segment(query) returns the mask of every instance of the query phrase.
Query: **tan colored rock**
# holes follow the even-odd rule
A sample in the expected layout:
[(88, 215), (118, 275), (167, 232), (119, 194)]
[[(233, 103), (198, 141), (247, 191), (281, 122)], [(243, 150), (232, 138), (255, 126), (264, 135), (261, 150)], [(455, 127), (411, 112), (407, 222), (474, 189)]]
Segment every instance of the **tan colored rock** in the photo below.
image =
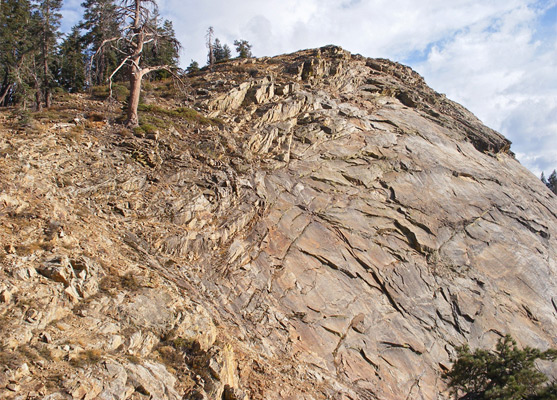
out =
[(39, 267), (38, 272), (42, 275), (56, 282), (62, 283), (66, 286), (69, 286), (72, 279), (73, 279), (74, 275), (73, 271), (71, 267), (69, 258), (66, 256), (60, 256), (52, 259), (48, 261)]
[[(83, 125), (79, 133), (52, 130), (58, 120), (15, 133), (0, 126), (0, 221), (0, 242), (15, 244), (0, 260), (1, 347), (14, 354), (14, 370), (26, 363), (30, 372), (8, 396), (21, 396), (36, 392), (34, 382), (55, 382), (61, 387), (43, 386), (41, 397), (53, 400), (74, 398), (131, 399), (150, 396), (163, 400), (197, 396), (209, 399), (449, 399), (441, 375), (449, 366), (456, 345), (491, 348), (500, 336), (510, 332), (520, 343), (544, 349), (557, 346), (556, 198), (511, 156), (508, 140), (480, 123), (471, 113), (429, 88), (420, 76), (407, 67), (385, 60), (366, 59), (333, 46), (271, 58), (221, 63), (191, 79), (196, 88), (179, 100), (150, 98), (149, 102), (171, 109), (190, 106), (211, 120), (164, 117), (169, 129), (160, 128), (155, 140), (135, 136), (110, 123)], [(61, 99), (57, 107), (82, 119), (83, 109), (101, 111), (108, 121), (118, 118), (116, 109), (82, 95), (70, 95), (71, 101)], [(552, 363), (542, 370), (554, 373)]]
[(103, 382), (103, 388), (97, 397), (102, 400), (121, 399), (127, 399), (136, 389), (128, 381), (128, 375), (126, 369), (121, 364), (111, 361), (107, 361), (98, 372), (98, 377), (104, 377)]
[(198, 342), (202, 350), (208, 350), (214, 343), (217, 337), (217, 329), (213, 322), (211, 315), (202, 307), (198, 305), (192, 310), (184, 310), (179, 321), (174, 328), (174, 332), (177, 337), (189, 340), (194, 340)]
[(91, 400), (96, 398), (102, 390), (102, 383), (98, 380), (88, 380), (84, 381), (77, 381), (73, 387), (68, 390), (71, 395), (73, 399), (86, 400)]
[(136, 388), (140, 387), (151, 396), (155, 398), (163, 398), (171, 400), (177, 400), (181, 398), (174, 388), (176, 379), (167, 371), (163, 365), (150, 362), (146, 362), (142, 365), (134, 365), (128, 364), (126, 367), (129, 382)]
[(7, 389), (13, 392), (19, 392), (21, 388), (20, 385), (19, 385), (15, 383), (8, 383), (10, 384), (6, 385), (6, 389)]
[(9, 290), (5, 290), (0, 293), (0, 301), (4, 303), (10, 303), (12, 299), (12, 292)]
[(152, 351), (154, 346), (159, 343), (159, 338), (151, 332), (147, 332), (144, 334), (138, 331), (131, 335), (130, 340), (128, 347), (128, 352), (142, 358), (148, 356)]
[(13, 276), (17, 279), (24, 281), (32, 279), (36, 276), (37, 276), (37, 272), (35, 268), (27, 267), (20, 267), (22, 268), (18, 268), (13, 271)]

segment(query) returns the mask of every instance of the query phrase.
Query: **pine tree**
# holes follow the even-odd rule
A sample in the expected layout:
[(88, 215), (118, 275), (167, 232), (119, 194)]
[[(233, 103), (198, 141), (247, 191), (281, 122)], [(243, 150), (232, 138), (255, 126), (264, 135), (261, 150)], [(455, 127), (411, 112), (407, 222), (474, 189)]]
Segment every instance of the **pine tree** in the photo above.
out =
[[(179, 56), (179, 48), (174, 44), (178, 42), (175, 36), (175, 32), (171, 21), (165, 20), (162, 25), (159, 22), (159, 16), (157, 12), (151, 22), (156, 28), (158, 32), (158, 36), (166, 40), (154, 41), (146, 44), (144, 48), (144, 53), (143, 62), (147, 65), (166, 65), (174, 69), (178, 68)], [(163, 79), (169, 77), (170, 73), (166, 70), (160, 70), (151, 74), (153, 79)]]
[(40, 48), (38, 53), (41, 70), (40, 88), (41, 94), (37, 93), (37, 108), (41, 107), (40, 97), (42, 96), (46, 107), (50, 107), (51, 103), (51, 90), (56, 85), (49, 66), (55, 56), (56, 52), (57, 39), (60, 35), (58, 30), (60, 25), (61, 15), (60, 10), (62, 6), (62, 0), (35, 0), (35, 13), (38, 23), (38, 40)]
[(540, 179), (542, 182), (543, 183), (547, 186), (548, 184), (548, 182), (543, 171), (542, 172), (540, 178)]
[(231, 51), (228, 45), (224, 44), (222, 46), (220, 40), (216, 37), (213, 48), (215, 62), (221, 62), (230, 59), (231, 55)]
[(555, 382), (548, 386), (543, 386), (548, 378), (535, 368), (535, 361), (539, 359), (546, 360), (555, 360), (557, 356), (557, 350), (550, 350), (542, 351), (528, 347), (521, 350), (513, 339), (508, 335), (498, 341), (495, 352), (479, 349), (472, 352), (467, 345), (456, 349), (458, 357), (450, 371), (444, 375), (455, 397), (460, 399), (495, 400), (517, 400), (522, 399), (533, 400), (552, 399), (551, 394), (555, 389)]
[(22, 102), (24, 103), (28, 93), (28, 70), (33, 61), (33, 54), (36, 49), (36, 40), (34, 36), (35, 26), (35, 19), (32, 15), (31, 4), (28, 0), (2, 0), (0, 4), (0, 106), (5, 106)]
[(222, 60), (229, 60), (231, 57), (231, 51), (230, 47), (226, 44), (223, 45), (222, 56)]
[(557, 171), (555, 170), (553, 170), (553, 171), (549, 177), (547, 183), (548, 188), (554, 193), (557, 194)]
[(60, 85), (70, 92), (77, 92), (83, 89), (85, 85), (85, 69), (86, 61), (84, 51), (84, 44), (80, 34), (80, 30), (78, 26), (74, 26), (70, 34), (69, 33), (61, 44), (57, 62), (59, 71), (58, 78)]
[(191, 60), (191, 61), (190, 65), (186, 68), (186, 72), (188, 75), (192, 75), (198, 72), (199, 72), (200, 69), (199, 65), (197, 61)]
[(238, 53), (238, 57), (241, 58), (251, 58), (252, 56), (251, 50), (252, 46), (253, 45), (250, 45), (248, 41), (244, 40), (235, 40), (234, 42), (234, 46), (236, 46), (236, 52)]
[(117, 68), (118, 64), (118, 47), (116, 41), (110, 41), (111, 39), (120, 37), (121, 34), (120, 29), (117, 8), (113, 0), (85, 0), (81, 5), (85, 10), (82, 21), (79, 26), (85, 32), (83, 36), (83, 41), (89, 64), (89, 85), (99, 85), (103, 84), (113, 70)]
[(161, 41), (157, 51), (158, 57), (158, 61), (156, 64), (165, 65), (169, 65), (173, 67), (177, 67), (178, 66), (180, 54), (179, 53), (179, 46), (175, 45), (178, 43), (172, 21), (169, 20), (165, 20), (162, 26), (159, 30), (159, 36), (165, 39)]

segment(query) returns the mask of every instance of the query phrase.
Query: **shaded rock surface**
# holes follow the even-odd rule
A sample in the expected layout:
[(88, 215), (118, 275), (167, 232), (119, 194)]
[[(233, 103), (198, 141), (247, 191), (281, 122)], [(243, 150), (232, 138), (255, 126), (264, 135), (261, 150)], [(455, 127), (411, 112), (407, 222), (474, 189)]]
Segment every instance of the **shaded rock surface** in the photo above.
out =
[[(21, 132), (7, 111), (0, 120), (0, 237), (2, 242), (0, 294), (1, 348), (0, 394), (2, 398), (98, 399), (420, 399), (449, 398), (440, 375), (448, 368), (456, 346), (491, 347), (502, 334), (511, 333), (520, 344), (544, 348), (557, 346), (556, 196), (513, 158), (508, 141), (460, 106), (429, 88), (420, 76), (407, 67), (385, 60), (364, 58), (332, 46), (271, 58), (231, 61), (189, 79), (191, 86), (183, 101), (208, 118), (172, 119), (154, 135), (143, 137), (106, 122), (86, 121), (91, 110), (103, 111), (109, 120), (118, 114), (108, 105), (77, 96), (63, 105), (78, 122), (43, 121)], [(176, 102), (160, 103), (166, 107), (183, 106)]]

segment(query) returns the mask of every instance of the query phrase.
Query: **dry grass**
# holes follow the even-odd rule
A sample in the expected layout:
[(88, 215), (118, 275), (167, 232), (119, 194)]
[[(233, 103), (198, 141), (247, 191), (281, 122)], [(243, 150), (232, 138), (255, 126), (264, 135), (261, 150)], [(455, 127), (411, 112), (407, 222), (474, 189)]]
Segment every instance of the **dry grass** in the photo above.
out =
[(24, 358), (20, 352), (10, 350), (0, 349), (0, 367), (6, 367), (10, 369), (16, 369), (21, 366), (24, 362)]
[(70, 360), (70, 364), (75, 367), (83, 368), (89, 365), (96, 364), (102, 360), (102, 354), (101, 350), (97, 349), (91, 349), (80, 352), (75, 358)]
[(104, 293), (111, 295), (113, 295), (118, 291), (125, 289), (132, 292), (139, 290), (142, 287), (139, 280), (133, 275), (134, 274), (130, 272), (122, 276), (115, 274), (111, 274), (107, 275), (101, 279), (99, 286), (99, 290)]
[(195, 110), (187, 107), (180, 107), (173, 109), (169, 109), (156, 105), (149, 105), (143, 104), (139, 106), (139, 111), (147, 112), (155, 114), (169, 117), (177, 122), (184, 121), (197, 123), (203, 125), (221, 125), (223, 124), (222, 120), (215, 118), (207, 118)]
[[(123, 84), (119, 83), (112, 84), (112, 97), (118, 101), (122, 102), (126, 100), (129, 95), (129, 91), (128, 87)], [(104, 100), (108, 98), (110, 94), (110, 89), (108, 85), (104, 85), (100, 86), (96, 86), (91, 88), (91, 94), (95, 99)]]

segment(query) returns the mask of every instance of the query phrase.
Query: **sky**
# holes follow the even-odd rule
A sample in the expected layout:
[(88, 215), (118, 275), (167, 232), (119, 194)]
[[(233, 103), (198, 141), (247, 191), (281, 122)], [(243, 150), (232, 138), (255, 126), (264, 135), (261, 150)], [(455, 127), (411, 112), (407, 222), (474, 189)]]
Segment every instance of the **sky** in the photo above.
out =
[[(513, 142), (511, 149), (521, 163), (538, 176), (544, 170), (547, 177), (557, 166), (557, 0), (295, 0), (158, 0), (161, 15), (173, 22), (177, 37), (183, 47), (180, 61), (185, 68), (194, 59), (204, 66), (206, 59), (205, 35), (208, 27), (213, 25), (216, 37), (231, 47), (236, 39), (249, 40), (254, 56), (270, 56), (333, 44), (367, 57), (387, 58), (410, 66), (424, 77), (429, 86), (469, 109), (488, 126), (498, 131)], [(66, 0), (63, 11), (62, 29), (66, 32), (81, 19), (80, 0)]]

